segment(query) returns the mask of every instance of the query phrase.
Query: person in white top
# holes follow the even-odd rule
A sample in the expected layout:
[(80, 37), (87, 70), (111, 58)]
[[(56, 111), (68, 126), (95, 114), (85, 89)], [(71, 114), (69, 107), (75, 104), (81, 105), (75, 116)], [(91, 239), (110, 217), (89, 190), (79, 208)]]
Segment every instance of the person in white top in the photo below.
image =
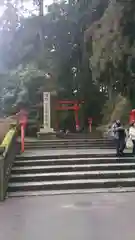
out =
[(133, 152), (132, 152), (135, 156), (135, 121), (133, 122), (132, 123), (129, 129), (129, 136), (132, 140), (133, 144)]

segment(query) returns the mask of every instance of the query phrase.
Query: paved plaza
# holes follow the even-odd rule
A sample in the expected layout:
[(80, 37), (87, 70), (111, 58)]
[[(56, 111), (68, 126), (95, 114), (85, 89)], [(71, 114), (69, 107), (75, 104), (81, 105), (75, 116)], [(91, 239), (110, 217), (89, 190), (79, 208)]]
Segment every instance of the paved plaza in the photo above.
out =
[(38, 240), (42, 239), (51, 240), (135, 240), (135, 193), (89, 193), (91, 194), (72, 195), (44, 196), (16, 198), (9, 198), (4, 203), (0, 203), (0, 240)]

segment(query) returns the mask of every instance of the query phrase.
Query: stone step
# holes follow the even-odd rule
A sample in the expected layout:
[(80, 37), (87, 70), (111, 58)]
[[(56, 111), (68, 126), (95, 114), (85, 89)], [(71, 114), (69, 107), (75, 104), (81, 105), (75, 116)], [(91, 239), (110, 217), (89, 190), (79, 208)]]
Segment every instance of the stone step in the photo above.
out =
[(37, 158), (33, 156), (34, 157), (29, 159), (28, 156), (26, 159), (21, 158), (17, 158), (15, 162), (14, 161), (14, 166), (48, 166), (46, 165), (52, 166), (63, 165), (67, 165), (72, 164), (70, 165), (87, 164), (97, 164), (108, 163), (106, 164), (115, 163), (135, 163), (135, 157), (123, 157), (119, 158), (112, 156), (113, 157), (106, 156), (108, 157), (99, 157), (101, 156), (95, 157), (75, 157), (75, 156), (71, 158), (66, 157), (64, 158), (60, 158), (56, 159), (53, 155), (51, 159), (44, 158), (46, 157), (41, 158)]
[(70, 180), (74, 180), (80, 179), (78, 180), (85, 179), (101, 179), (126, 178), (131, 178), (135, 177), (135, 170), (110, 170), (102, 171), (100, 170), (96, 171), (92, 170), (94, 171), (79, 171), (65, 172), (45, 173), (37, 173), (29, 174), (31, 173), (23, 174), (19, 173), (17, 174), (13, 174), (12, 173), (10, 182), (22, 182), (24, 183), (36, 181), (56, 181), (63, 180), (61, 181)]
[(72, 142), (61, 143), (63, 142), (59, 143), (40, 143), (36, 144), (31, 143), (25, 144), (25, 148), (26, 150), (29, 149), (64, 149), (68, 148), (73, 149), (83, 149), (88, 148), (99, 149), (97, 148), (102, 149), (109, 149), (109, 148), (111, 149), (115, 147), (114, 143), (112, 142), (95, 142), (97, 143), (91, 142), (82, 142), (76, 143), (78, 142), (70, 141)]
[[(51, 139), (46, 140), (42, 140), (38, 139), (34, 138), (36, 139), (25, 139), (25, 142), (26, 144), (31, 143), (36, 144), (40, 143), (38, 144), (43, 143), (66, 143), (71, 141), (78, 142), (78, 143), (81, 142), (112, 142), (112, 140), (107, 138), (96, 138), (88, 139), (84, 138), (80, 139), (71, 139), (73, 138), (65, 139), (55, 139), (49, 140)], [(18, 139), (19, 143), (21, 141), (20, 138)]]
[(93, 189), (100, 188), (105, 188), (124, 187), (134, 187), (135, 185), (135, 178), (122, 178), (118, 177), (120, 178), (98, 179), (80, 179), (68, 180), (48, 181), (40, 181), (20, 182), (11, 182), (9, 183), (8, 192), (25, 191), (31, 191), (52, 190), (50, 191), (59, 190), (80, 189), (90, 189), (95, 188)]
[(32, 173), (30, 174), (39, 173), (51, 173), (60, 172), (58, 173), (65, 172), (82, 171), (92, 171), (96, 170), (100, 171), (107, 170), (134, 170), (135, 168), (135, 163), (111, 163), (107, 164), (107, 163), (100, 164), (94, 163), (96, 164), (81, 164), (63, 165), (58, 165), (52, 166), (54, 165), (40, 166), (33, 166), (29, 165), (21, 166), (14, 166), (12, 169), (12, 174), (25, 174)]
[(8, 191), (11, 195), (17, 192), (30, 192), (59, 191), (80, 190), (100, 189), (124, 187), (129, 187), (127, 188), (135, 187), (135, 157), (133, 157), (128, 153), (123, 156), (124, 157), (118, 158), (114, 156), (116, 155), (112, 153), (104, 154), (99, 153), (95, 154), (84, 154), (86, 153), (68, 154), (42, 155), (34, 154), (30, 150), (29, 154), (17, 156), (11, 171), (11, 176), (9, 184)]
[[(94, 153), (82, 153), (80, 152), (70, 153), (70, 150), (69, 153), (62, 153), (50, 155), (42, 153), (40, 154), (30, 150), (31, 151), (26, 151), (25, 154), (15, 156), (17, 161), (24, 160), (54, 160), (67, 159), (71, 159), (78, 158), (76, 159), (85, 158), (115, 158), (116, 160), (116, 156), (115, 152), (110, 153), (110, 151), (107, 153), (101, 153), (94, 151)], [(124, 157), (127, 158), (131, 157), (131, 153), (126, 153), (125, 152)], [(133, 160), (135, 157), (132, 157)]]
[(45, 146), (35, 147), (33, 146), (25, 147), (25, 150), (32, 150), (37, 149), (37, 150), (41, 149), (50, 150), (64, 150), (68, 149), (69, 151), (75, 149), (79, 149), (77, 150), (81, 149), (83, 150), (86, 149), (96, 149), (94, 150), (98, 149), (96, 150), (101, 149), (115, 149), (115, 147), (113, 146), (102, 145), (98, 146), (100, 145), (89, 146), (91, 145), (85, 146), (86, 145), (82, 146), (78, 146), (72, 145), (70, 146), (49, 146), (51, 147)]
[(97, 148), (101, 149), (100, 148), (106, 149), (104, 148), (114, 148), (114, 142), (112, 140), (104, 139), (73, 139), (66, 139), (61, 140), (36, 140), (26, 141), (25, 144), (25, 149), (31, 149), (36, 148), (36, 149), (40, 148), (51, 149), (55, 149), (72, 148), (70, 149), (79, 148)]
[(114, 143), (110, 141), (111, 142), (79, 142), (69, 141), (71, 142), (59, 143), (39, 143), (37, 144), (33, 143), (35, 144), (31, 143), (25, 144), (25, 147), (29, 147), (33, 146), (34, 147), (46, 146), (50, 147), (48, 146), (73, 146), (71, 145), (76, 146), (83, 146), (81, 145), (85, 146), (89, 145), (91, 146), (98, 145), (98, 146), (102, 145), (106, 145), (110, 146), (115, 144)]
[(125, 192), (123, 193), (131, 192), (135, 192), (135, 187), (115, 187), (113, 188), (101, 188), (83, 189), (79, 189), (55, 190), (51, 191), (49, 190), (25, 191), (9, 192), (7, 196), (10, 197), (17, 197), (32, 196), (55, 195), (76, 194), (82, 194), (99, 193), (116, 193)]
[(66, 145), (70, 145), (71, 143), (75, 145), (79, 145), (88, 144), (92, 145), (97, 144), (101, 144), (99, 145), (105, 144), (109, 144), (107, 145), (112, 144), (114, 144), (114, 142), (109, 140), (107, 142), (106, 140), (102, 141), (77, 141), (72, 140), (68, 141), (63, 141), (51, 142), (47, 142), (43, 141), (42, 143), (42, 141), (35, 143), (37, 142), (25, 142), (25, 146), (39, 146), (43, 145), (41, 146), (46, 145), (48, 146), (53, 145), (61, 145), (59, 146), (63, 145), (61, 146)]
[(50, 137), (56, 139), (80, 139), (84, 138), (86, 139), (101, 138), (102, 136), (101, 132), (97, 131), (93, 131), (90, 133), (69, 133), (67, 134), (58, 132), (50, 134), (49, 135), (45, 133), (41, 133), (41, 132), (37, 134), (39, 139), (43, 139), (43, 140), (48, 138)]
[(25, 140), (25, 145), (31, 145), (31, 144), (35, 145), (48, 144), (48, 145), (51, 144), (63, 144), (61, 145), (72, 143), (70, 142), (74, 142), (76, 144), (89, 143), (93, 144), (98, 143), (102, 144), (103, 142), (103, 144), (108, 143), (112, 143), (115, 141), (111, 140), (102, 139), (92, 140), (83, 139), (85, 140), (68, 139), (70, 140), (66, 140), (52, 141), (40, 141), (34, 142), (36, 141), (30, 142), (26, 142)]
[[(96, 138), (85, 138), (85, 135), (84, 137), (80, 139), (76, 138), (72, 139), (73, 138), (66, 138), (60, 139), (62, 138), (58, 139), (60, 138), (52, 139), (43, 139), (33, 138), (29, 138), (25, 137), (25, 142), (59, 142), (63, 141), (66, 142), (71, 140), (80, 141), (111, 141), (111, 139), (106, 137), (102, 138), (104, 137)], [(21, 141), (21, 139), (22, 138), (18, 137), (18, 141)]]

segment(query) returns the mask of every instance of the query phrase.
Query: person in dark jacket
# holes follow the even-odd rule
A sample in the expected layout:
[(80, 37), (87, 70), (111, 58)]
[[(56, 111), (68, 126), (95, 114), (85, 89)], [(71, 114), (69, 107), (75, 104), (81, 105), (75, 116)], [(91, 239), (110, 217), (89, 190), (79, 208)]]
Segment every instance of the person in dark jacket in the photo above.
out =
[(125, 144), (126, 146), (125, 141), (126, 135), (124, 127), (122, 126), (120, 120), (116, 120), (112, 127), (112, 128), (114, 135), (115, 142), (116, 146), (116, 155), (118, 156), (122, 156), (123, 154), (124, 148), (125, 150)]

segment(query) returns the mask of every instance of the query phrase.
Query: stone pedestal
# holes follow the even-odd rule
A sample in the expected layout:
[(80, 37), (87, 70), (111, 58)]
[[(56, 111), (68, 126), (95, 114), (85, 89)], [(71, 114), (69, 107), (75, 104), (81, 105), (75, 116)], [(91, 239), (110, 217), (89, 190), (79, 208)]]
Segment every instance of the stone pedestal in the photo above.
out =
[(40, 128), (40, 133), (44, 134), (47, 133), (54, 133), (54, 129), (52, 128)]
[(53, 129), (53, 128), (46, 129), (42, 128), (41, 127), (40, 132), (37, 133), (37, 137), (40, 139), (55, 139), (56, 138), (56, 134), (54, 130)]

